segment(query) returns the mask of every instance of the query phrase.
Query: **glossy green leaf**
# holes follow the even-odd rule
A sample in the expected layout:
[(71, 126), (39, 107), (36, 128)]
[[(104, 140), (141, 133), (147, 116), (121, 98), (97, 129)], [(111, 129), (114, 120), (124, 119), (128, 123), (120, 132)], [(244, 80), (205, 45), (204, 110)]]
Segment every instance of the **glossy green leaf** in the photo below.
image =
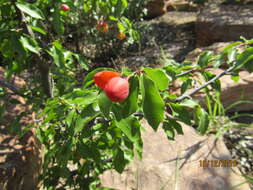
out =
[(235, 82), (237, 82), (235, 83), (239, 82), (240, 78), (240, 76), (238, 75), (231, 75), (231, 79)]
[(98, 98), (98, 104), (101, 111), (104, 115), (105, 117), (109, 118), (110, 110), (112, 105), (112, 101), (110, 101), (110, 99), (106, 96), (104, 92), (101, 92)]
[(122, 115), (122, 110), (123, 112), (122, 105), (120, 104), (112, 104), (111, 111), (112, 111), (114, 115), (116, 120), (119, 121), (123, 118), (124, 118)]
[(244, 66), (248, 72), (253, 72), (253, 56), (251, 56), (251, 58), (246, 62)]
[(17, 2), (16, 5), (21, 11), (25, 13), (34, 18), (39, 19), (44, 19), (44, 17), (41, 11), (35, 6), (34, 6), (31, 4), (23, 2)]
[(192, 79), (186, 79), (188, 80), (184, 81), (181, 87), (181, 94), (185, 93), (186, 91), (187, 90), (192, 87)]
[(97, 93), (95, 92), (87, 92), (86, 94), (81, 97), (74, 98), (73, 100), (68, 100), (67, 102), (70, 104), (77, 104), (83, 106), (85, 106), (93, 103), (97, 98)]
[(141, 137), (141, 131), (140, 133), (141, 127), (140, 123), (138, 119), (132, 116), (130, 116), (130, 117), (122, 119), (118, 121), (116, 121), (116, 125), (127, 137), (134, 145), (134, 148), (138, 154), (139, 158), (143, 157), (142, 156), (142, 149), (143, 145)]
[(68, 126), (71, 127), (72, 123), (74, 120), (75, 114), (76, 116), (76, 112), (74, 109), (70, 111), (66, 116), (66, 120), (65, 120)]
[(119, 173), (122, 173), (124, 169), (128, 163), (128, 160), (125, 158), (124, 153), (121, 149), (117, 149), (116, 155), (115, 156), (113, 160), (114, 169)]
[(63, 21), (61, 20), (61, 16), (59, 11), (55, 10), (53, 14), (53, 20), (52, 22), (54, 30), (58, 35), (63, 35), (64, 33), (65, 28), (64, 27)]
[(39, 54), (40, 49), (36, 41), (32, 39), (27, 37), (21, 36), (20, 41), (24, 47), (26, 49), (34, 53)]
[(164, 130), (166, 134), (168, 139), (170, 140), (174, 140), (175, 134), (174, 130), (172, 126), (169, 122), (165, 121), (163, 124), (163, 130)]
[(201, 134), (205, 134), (206, 130), (207, 131), (209, 124), (209, 120), (207, 112), (203, 109), (199, 107), (196, 111), (196, 115), (198, 119), (198, 125), (197, 129)]
[(173, 119), (169, 119), (168, 121), (169, 125), (170, 125), (176, 130), (177, 134), (183, 135), (184, 134), (182, 128), (181, 124), (177, 122), (177, 121)]
[(34, 26), (30, 26), (32, 30), (33, 30), (40, 33), (41, 34), (45, 35), (48, 33), (46, 31), (39, 27)]
[[(207, 82), (208, 81), (209, 81), (215, 77), (216, 75), (208, 71), (203, 71), (202, 74)], [(213, 88), (218, 91), (221, 91), (221, 85), (220, 80), (217, 80), (212, 83), (211, 84), (212, 88)]]
[(149, 77), (154, 81), (159, 90), (163, 90), (162, 91), (168, 88), (169, 84), (169, 79), (167, 75), (162, 69), (158, 68), (145, 68), (144, 70)]
[(63, 68), (65, 67), (65, 63), (64, 52), (60, 44), (56, 41), (53, 43), (53, 47), (47, 52), (53, 57), (54, 61), (54, 63), (59, 67)]
[(206, 52), (201, 53), (198, 58), (198, 63), (197, 63), (201, 68), (205, 68), (204, 67), (208, 66), (209, 63), (213, 56), (212, 52), (208, 51), (204, 51)]
[(119, 120), (121, 121), (116, 121), (116, 124), (121, 130), (129, 139), (130, 140), (133, 142), (135, 142), (139, 140), (140, 136), (140, 124), (138, 120), (134, 117), (130, 116), (130, 117), (123, 119)]
[(238, 69), (244, 66), (245, 66), (245, 68), (251, 72), (251, 69), (253, 72), (252, 64), (253, 60), (252, 62), (253, 58), (253, 47), (248, 47), (247, 49), (237, 56), (236, 69)]
[(88, 65), (88, 61), (82, 56), (78, 54), (74, 54), (74, 55), (78, 62), (84, 70), (88, 70), (89, 69)]
[(142, 75), (141, 76), (141, 92), (143, 100), (143, 104), (142, 104), (144, 115), (148, 122), (155, 131), (156, 131), (160, 123), (163, 121), (164, 117), (164, 112), (165, 106), (164, 102), (159, 93), (158, 89), (157, 89), (155, 84), (149, 77), (144, 74)]
[(186, 99), (181, 102), (180, 103), (181, 106), (190, 107), (188, 108), (193, 108), (199, 105), (198, 104), (196, 101), (197, 100), (190, 99)]
[(131, 115), (132, 113), (136, 112), (136, 111), (138, 107), (138, 103), (139, 85), (139, 80), (137, 76), (136, 76), (129, 78), (129, 86), (130, 84), (129, 94), (128, 98), (124, 101), (123, 105), (123, 109), (122, 111), (123, 117), (127, 117)]
[(174, 117), (178, 120), (183, 122), (189, 125), (191, 125), (191, 117), (189, 111), (183, 106), (179, 104), (174, 103), (170, 103), (170, 107), (172, 108), (172, 113)]
[(91, 103), (90, 105), (89, 105), (83, 109), (80, 115), (79, 114), (75, 123), (75, 126), (74, 133), (77, 133), (83, 130), (84, 126), (85, 128), (87, 124), (97, 116), (98, 116), (99, 112), (95, 110), (93, 106), (92, 105)]

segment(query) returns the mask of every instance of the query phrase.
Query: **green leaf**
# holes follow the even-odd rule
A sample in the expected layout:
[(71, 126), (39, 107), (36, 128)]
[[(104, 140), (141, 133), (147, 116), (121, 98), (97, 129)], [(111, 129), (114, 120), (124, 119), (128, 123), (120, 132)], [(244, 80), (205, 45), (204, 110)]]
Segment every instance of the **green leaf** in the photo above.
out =
[(116, 125), (127, 137), (134, 145), (134, 148), (137, 153), (138, 153), (138, 157), (141, 158), (142, 156), (142, 150), (143, 144), (141, 136), (141, 131), (140, 133), (141, 127), (140, 123), (138, 119), (132, 116), (130, 116), (130, 117), (116, 121)]
[(101, 92), (98, 98), (98, 104), (101, 111), (105, 117), (109, 118), (110, 110), (112, 105), (112, 101), (110, 101), (110, 99), (106, 96), (104, 92)]
[(116, 121), (116, 124), (121, 130), (128, 138), (131, 142), (138, 142), (140, 138), (140, 124), (138, 120), (135, 117), (131, 116), (130, 117), (123, 119), (119, 120), (121, 121)]
[(126, 158), (125, 159), (124, 153), (121, 149), (117, 149), (116, 154), (114, 157), (113, 162), (114, 167), (117, 172), (122, 173), (124, 169), (129, 162)]
[(84, 127), (92, 120), (97, 116), (98, 116), (99, 112), (97, 112), (93, 107), (91, 103), (90, 105), (89, 105), (83, 109), (81, 113), (77, 118), (75, 125), (74, 133), (76, 134), (77, 133), (83, 130)]
[(36, 41), (31, 38), (26, 37), (22, 36), (21, 35), (20, 41), (24, 47), (25, 48), (34, 53), (39, 54), (40, 49)]
[(89, 69), (88, 65), (88, 61), (82, 56), (78, 54), (74, 54), (74, 55), (78, 62), (84, 70), (88, 70)]
[(31, 26), (30, 25), (31, 29), (44, 35), (48, 34), (47, 33), (46, 31), (38, 27), (34, 26)]
[[(201, 74), (203, 75), (206, 81), (208, 81), (214, 78), (216, 75), (208, 71), (203, 71)], [(212, 84), (211, 82), (211, 87), (218, 91), (221, 91), (221, 84), (219, 80), (214, 81)]]
[(143, 102), (142, 106), (143, 108), (144, 115), (148, 122), (155, 131), (156, 131), (160, 123), (163, 121), (164, 117), (164, 113), (165, 105), (163, 100), (160, 95), (158, 90), (155, 85), (155, 84), (149, 77), (144, 74), (142, 75), (141, 76), (141, 91)]
[(166, 134), (168, 139), (170, 140), (174, 140), (175, 134), (174, 130), (170, 123), (166, 121), (166, 122), (163, 123), (163, 128)]
[(17, 99), (15, 99), (11, 98), (10, 100), (9, 98), (9, 103), (14, 104), (21, 104), (21, 102)]
[(34, 6), (31, 4), (23, 2), (17, 2), (16, 5), (21, 11), (25, 13), (34, 18), (39, 19), (44, 19), (44, 17), (41, 11), (35, 6)]
[(123, 14), (125, 9), (127, 8), (128, 4), (129, 3), (125, 0), (118, 0), (117, 2), (116, 9), (115, 7), (116, 11), (115, 9), (116, 14), (118, 17), (122, 15)]
[(228, 59), (228, 63), (233, 63), (236, 59), (236, 55), (237, 57), (238, 50), (234, 48), (230, 48), (232, 49), (228, 50), (228, 56), (227, 54)]
[(190, 107), (188, 108), (193, 108), (199, 105), (198, 104), (195, 100), (190, 99), (186, 99), (181, 102), (180, 103), (181, 106)]
[(237, 57), (236, 69), (238, 69), (242, 67), (242, 66), (246, 66), (244, 67), (251, 72), (251, 70), (253, 70), (252, 66), (253, 52), (253, 47), (250, 47), (248, 48), (240, 54)]
[(117, 18), (113, 16), (109, 16), (109, 19), (116, 22), (119, 20)]
[(183, 135), (184, 134), (182, 128), (181, 124), (177, 122), (177, 121), (173, 119), (169, 119), (168, 122), (171, 126), (172, 127), (176, 130), (178, 134)]
[(183, 83), (181, 87), (181, 94), (185, 93), (185, 91), (192, 87), (192, 79), (188, 79), (184, 82)]
[(93, 81), (93, 76), (98, 72), (107, 70), (110, 71), (115, 71), (114, 69), (108, 68), (98, 68), (94, 70), (93, 71), (88, 73), (84, 79), (83, 83), (83, 87), (85, 88), (89, 86)]
[(212, 52), (210, 51), (206, 51), (202, 53), (201, 53), (199, 57), (198, 58), (198, 62), (197, 64), (202, 68), (203, 68), (207, 66), (208, 66), (209, 63), (213, 56)]
[(228, 45), (224, 48), (223, 53), (228, 53), (232, 48), (241, 44), (243, 43), (241, 41), (237, 41), (237, 42), (232, 43)]
[(60, 42), (55, 41), (53, 44), (53, 47), (49, 49), (51, 50), (47, 52), (53, 57), (54, 61), (55, 64), (59, 67), (64, 68), (65, 66), (65, 62), (64, 53), (63, 53), (64, 51), (62, 47), (59, 43)]
[(196, 115), (198, 119), (198, 125), (197, 129), (202, 135), (205, 134), (206, 130), (207, 131), (209, 123), (209, 120), (207, 112), (203, 109), (199, 107), (196, 111)]
[(156, 85), (159, 89), (159, 90), (163, 90), (162, 91), (168, 88), (169, 84), (169, 79), (167, 75), (162, 69), (158, 68), (145, 68), (144, 70), (149, 77), (154, 81)]
[(130, 84), (129, 94), (128, 98), (124, 101), (123, 106), (123, 108), (122, 113), (123, 117), (127, 117), (131, 115), (133, 113), (138, 109), (138, 103), (139, 85), (139, 78), (136, 76), (129, 78), (129, 86)]
[(69, 127), (71, 127), (73, 121), (76, 113), (76, 112), (74, 109), (72, 110), (67, 114), (69, 115), (66, 115), (66, 122)]
[(60, 12), (56, 9), (53, 14), (53, 20), (52, 22), (54, 30), (58, 35), (63, 35), (64, 33), (64, 29), (65, 31), (64, 25), (61, 19)]
[(231, 79), (235, 82), (237, 82), (235, 83), (239, 82), (240, 78), (240, 76), (238, 75), (231, 75)]
[(244, 66), (248, 72), (253, 72), (253, 56), (251, 56), (251, 57), (244, 65)]
[(174, 117), (180, 121), (181, 121), (189, 125), (191, 125), (191, 117), (189, 113), (189, 111), (179, 104), (171, 103), (169, 104), (172, 109), (172, 113)]
[(73, 100), (68, 100), (67, 102), (70, 104), (75, 104), (79, 105), (84, 106), (91, 104), (97, 99), (97, 93), (95, 92), (87, 92), (86, 94), (81, 97), (74, 98)]

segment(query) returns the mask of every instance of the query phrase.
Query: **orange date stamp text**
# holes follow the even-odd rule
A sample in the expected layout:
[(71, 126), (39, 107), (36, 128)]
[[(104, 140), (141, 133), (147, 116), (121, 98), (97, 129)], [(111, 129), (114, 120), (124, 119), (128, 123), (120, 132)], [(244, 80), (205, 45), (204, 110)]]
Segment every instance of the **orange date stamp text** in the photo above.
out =
[(199, 163), (200, 167), (236, 167), (238, 163), (236, 160), (200, 160)]

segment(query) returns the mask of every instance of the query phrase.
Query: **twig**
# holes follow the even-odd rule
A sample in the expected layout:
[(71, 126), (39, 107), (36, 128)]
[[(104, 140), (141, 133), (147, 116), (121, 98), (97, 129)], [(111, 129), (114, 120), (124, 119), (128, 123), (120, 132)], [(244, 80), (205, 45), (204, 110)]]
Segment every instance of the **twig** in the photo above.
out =
[(191, 96), (195, 94), (201, 90), (217, 80), (218, 79), (225, 75), (226, 75), (232, 71), (235, 67), (235, 65), (234, 65), (228, 69), (217, 75), (209, 81), (204, 84), (201, 86), (197, 88), (191, 92), (183, 95), (173, 100), (170, 99), (168, 102), (178, 102), (183, 100), (187, 98), (191, 98)]
[(198, 69), (194, 68), (195, 69), (191, 69), (185, 72), (179, 74), (175, 76), (177, 78), (185, 75), (190, 73), (198, 71)]

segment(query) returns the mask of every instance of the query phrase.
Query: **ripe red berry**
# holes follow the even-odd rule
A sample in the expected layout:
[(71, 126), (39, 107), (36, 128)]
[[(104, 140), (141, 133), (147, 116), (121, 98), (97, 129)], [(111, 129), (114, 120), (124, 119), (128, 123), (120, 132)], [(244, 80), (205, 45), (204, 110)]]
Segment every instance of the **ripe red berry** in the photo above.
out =
[(116, 102), (121, 102), (125, 100), (128, 97), (129, 93), (129, 85), (128, 80), (120, 77), (115, 77), (110, 80), (109, 81), (106, 85), (104, 89), (105, 92), (107, 96), (111, 101)]
[(67, 10), (68, 12), (70, 8), (69, 7), (67, 4), (61, 4), (61, 8), (60, 6), (61, 10), (62, 10), (66, 12)]
[(96, 85), (100, 88), (104, 89), (105, 86), (109, 81), (111, 79), (114, 77), (119, 77), (120, 75), (119, 73), (111, 71), (103, 71), (96, 73), (93, 78)]

